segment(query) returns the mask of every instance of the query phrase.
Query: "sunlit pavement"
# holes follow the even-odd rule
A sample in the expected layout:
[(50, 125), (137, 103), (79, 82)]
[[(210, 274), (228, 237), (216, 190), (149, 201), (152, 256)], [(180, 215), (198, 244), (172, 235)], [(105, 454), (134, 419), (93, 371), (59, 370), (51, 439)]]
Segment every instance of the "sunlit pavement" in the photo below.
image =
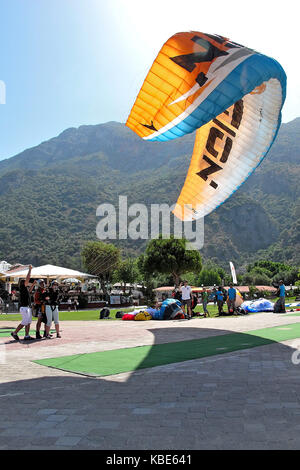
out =
[[(235, 332), (244, 332), (261, 328), (300, 322), (300, 317), (265, 313), (256, 315), (229, 318), (195, 319), (191, 321), (149, 322), (99, 321), (61, 323), (62, 338), (44, 339), (33, 343), (15, 342), (10, 338), (0, 338), (0, 449), (180, 449), (300, 449), (300, 364), (293, 363), (292, 356), (300, 345), (300, 340), (293, 340), (180, 363), (101, 378), (90, 378), (45, 367), (31, 362), (37, 359), (129, 347), (179, 341)], [(9, 321), (0, 322), (0, 328), (11, 327), (18, 323)]]

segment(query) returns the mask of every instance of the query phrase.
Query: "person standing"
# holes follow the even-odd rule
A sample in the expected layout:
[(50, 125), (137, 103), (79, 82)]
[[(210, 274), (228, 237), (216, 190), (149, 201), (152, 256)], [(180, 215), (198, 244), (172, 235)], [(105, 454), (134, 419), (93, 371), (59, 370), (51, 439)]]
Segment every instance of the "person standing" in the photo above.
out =
[(217, 301), (217, 297), (216, 295), (217, 289), (214, 287), (212, 291), (213, 298), (214, 304), (215, 307)]
[(181, 290), (177, 288), (175, 290), (174, 299), (179, 300), (180, 302), (182, 301), (182, 297)]
[(57, 338), (61, 338), (59, 327), (59, 311), (58, 313), (59, 295), (58, 285), (57, 281), (52, 281), (51, 286), (45, 293), (45, 300), (46, 304), (45, 307), (45, 311), (47, 319), (46, 328), (46, 338), (49, 339), (51, 338), (50, 331), (52, 321), (54, 321), (57, 337)]
[(279, 287), (278, 291), (279, 295), (279, 301), (281, 313), (286, 313), (285, 306), (285, 293), (286, 289), (283, 280), (280, 280), (279, 283)]
[(189, 318), (192, 318), (191, 307), (191, 287), (189, 286), (187, 281), (185, 280), (182, 286), (182, 283), (181, 286), (182, 301), (183, 307), (185, 312), (186, 311), (185, 308), (187, 305), (187, 309)]
[(31, 293), (36, 282), (36, 281), (29, 287), (30, 276), (31, 274), (32, 267), (30, 264), (29, 268), (28, 273), (25, 280), (20, 280), (19, 293), (19, 306), (20, 312), (22, 316), (22, 320), (18, 327), (10, 334), (16, 341), (20, 341), (19, 340), (18, 332), (25, 326), (25, 335), (24, 340), (33, 340), (29, 333), (32, 320), (31, 297)]
[(224, 293), (221, 286), (219, 286), (217, 291), (216, 292), (216, 299), (218, 308), (218, 312), (220, 316), (221, 315), (224, 313), (223, 311), (224, 297)]
[(228, 307), (228, 312), (230, 315), (230, 313), (234, 314), (235, 312), (236, 291), (237, 290), (233, 288), (233, 284), (231, 283), (229, 284), (230, 288), (228, 290), (228, 299), (227, 303)]
[(208, 316), (206, 315), (210, 316), (208, 310), (207, 311), (208, 297), (208, 293), (206, 289), (207, 288), (203, 288), (202, 294), (201, 294), (203, 309), (204, 313), (204, 317)]
[[(41, 325), (42, 323), (43, 317), (45, 313), (45, 298), (44, 300), (45, 292), (45, 284), (43, 279), (38, 280), (38, 288), (35, 293), (34, 296), (34, 306), (36, 313), (38, 320), (37, 318), (36, 329), (36, 339), (41, 339), (42, 337), (40, 334)], [(46, 336), (46, 332), (44, 330), (44, 337)]]
[(70, 312), (71, 311), (72, 299), (69, 297), (67, 301), (68, 305), (68, 312)]

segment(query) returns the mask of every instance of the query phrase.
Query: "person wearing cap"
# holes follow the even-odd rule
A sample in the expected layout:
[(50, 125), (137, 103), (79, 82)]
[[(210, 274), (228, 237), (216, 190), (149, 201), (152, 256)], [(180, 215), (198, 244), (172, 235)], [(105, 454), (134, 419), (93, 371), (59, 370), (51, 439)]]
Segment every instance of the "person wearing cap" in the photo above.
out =
[(59, 314), (58, 310), (59, 298), (58, 282), (54, 280), (51, 283), (51, 287), (46, 291), (45, 296), (45, 300), (46, 304), (45, 307), (45, 311), (47, 319), (46, 328), (46, 338), (49, 339), (51, 338), (50, 331), (52, 321), (54, 321), (57, 337), (57, 338), (61, 338), (59, 327)]
[[(34, 306), (36, 313), (38, 320), (37, 318), (36, 329), (36, 339), (41, 339), (40, 331), (44, 313), (45, 313), (45, 284), (43, 279), (41, 279), (37, 281), (38, 285), (38, 289), (36, 291), (34, 295)], [(46, 335), (46, 328), (44, 332), (44, 338)]]
[(22, 320), (18, 327), (10, 334), (16, 341), (20, 341), (19, 340), (18, 332), (25, 326), (25, 333), (24, 340), (33, 340), (29, 333), (32, 320), (31, 295), (31, 293), (36, 282), (36, 281), (30, 286), (29, 284), (32, 267), (30, 264), (29, 268), (28, 273), (25, 280), (20, 280), (19, 293), (19, 304), (20, 312), (22, 316)]

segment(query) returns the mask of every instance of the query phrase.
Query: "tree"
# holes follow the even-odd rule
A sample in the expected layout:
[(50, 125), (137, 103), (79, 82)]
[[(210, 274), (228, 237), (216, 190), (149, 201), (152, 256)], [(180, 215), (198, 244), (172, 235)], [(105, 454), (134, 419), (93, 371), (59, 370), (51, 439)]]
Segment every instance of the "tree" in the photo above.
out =
[(270, 261), (271, 260), (259, 260), (254, 263), (247, 266), (247, 271), (250, 272), (254, 271), (258, 272), (263, 273), (269, 277), (270, 278), (271, 278), (281, 271), (289, 270), (290, 266), (283, 263)]
[(259, 270), (257, 272), (254, 268), (250, 273), (246, 273), (243, 277), (243, 283), (246, 285), (270, 285), (270, 278), (264, 273)]
[(123, 282), (124, 286), (123, 287), (124, 293), (126, 288), (126, 283), (132, 284), (132, 283), (136, 282), (139, 276), (139, 272), (137, 264), (137, 261), (131, 258), (127, 258), (126, 260), (122, 261), (117, 269), (114, 274), (114, 278), (119, 281)]
[(81, 254), (85, 268), (87, 269), (89, 273), (94, 275), (98, 277), (102, 289), (105, 294), (107, 291), (107, 283), (111, 280), (113, 273), (118, 267), (121, 261), (120, 251), (117, 247), (112, 244), (107, 243), (100, 241), (88, 241), (83, 247)]
[(290, 269), (278, 272), (273, 278), (274, 283), (275, 282), (279, 282), (281, 279), (286, 284), (293, 284), (297, 281), (298, 277), (298, 268), (296, 267), (290, 267)]
[(152, 240), (148, 243), (143, 261), (143, 271), (151, 275), (155, 273), (168, 274), (172, 274), (175, 285), (179, 285), (180, 278), (184, 273), (191, 272), (200, 272), (202, 267), (201, 257), (198, 251), (186, 249), (186, 239), (176, 239), (172, 237), (169, 239), (165, 239), (161, 238)]
[(211, 269), (204, 267), (201, 271), (198, 278), (197, 279), (197, 284), (199, 285), (210, 286), (215, 285), (213, 284), (220, 285), (221, 283), (221, 278), (217, 270)]

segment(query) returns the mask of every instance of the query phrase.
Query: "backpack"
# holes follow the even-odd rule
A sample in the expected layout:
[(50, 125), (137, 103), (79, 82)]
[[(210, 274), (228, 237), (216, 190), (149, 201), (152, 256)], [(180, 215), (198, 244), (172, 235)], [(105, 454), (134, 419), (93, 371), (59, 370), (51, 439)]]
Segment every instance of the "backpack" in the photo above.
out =
[(115, 318), (120, 318), (121, 319), (125, 313), (126, 312), (121, 311), (117, 311), (119, 312), (116, 312)]
[(176, 302), (170, 304), (165, 307), (163, 319), (165, 320), (174, 319), (174, 318), (178, 312), (181, 312), (181, 309)]
[(177, 320), (184, 319), (186, 318), (184, 313), (182, 311), (178, 311), (173, 318), (173, 320)]
[(100, 312), (99, 320), (100, 319), (102, 319), (109, 318), (110, 310), (107, 308), (103, 308)]
[(280, 304), (280, 299), (278, 299), (274, 305), (274, 307), (273, 312), (276, 313), (282, 313), (281, 302)]

